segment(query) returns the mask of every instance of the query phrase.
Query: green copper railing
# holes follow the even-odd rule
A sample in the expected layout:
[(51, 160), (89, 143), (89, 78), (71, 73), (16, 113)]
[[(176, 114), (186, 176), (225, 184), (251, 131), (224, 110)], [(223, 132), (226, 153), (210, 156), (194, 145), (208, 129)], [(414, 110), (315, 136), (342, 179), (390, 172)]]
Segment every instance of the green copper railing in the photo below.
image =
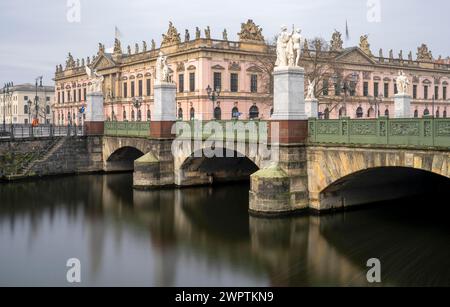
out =
[(435, 118), (391, 119), (384, 117), (377, 119), (367, 119), (361, 120), (344, 118), (337, 120), (322, 120), (310, 119), (308, 124), (309, 142), (315, 143), (354, 144), (393, 145), (416, 146), (450, 147), (450, 119), (444, 118)]
[(104, 130), (105, 135), (110, 136), (114, 136), (137, 137), (149, 137), (150, 133), (150, 122), (147, 121), (143, 122), (124, 122), (110, 121), (106, 121)]

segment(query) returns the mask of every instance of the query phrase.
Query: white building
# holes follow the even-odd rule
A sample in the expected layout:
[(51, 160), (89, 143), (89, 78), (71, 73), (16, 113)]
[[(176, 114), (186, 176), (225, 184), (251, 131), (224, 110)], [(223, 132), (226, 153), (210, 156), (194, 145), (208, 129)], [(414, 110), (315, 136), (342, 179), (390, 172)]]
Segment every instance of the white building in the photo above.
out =
[(0, 88), (0, 124), (6, 123), (6, 125), (15, 124), (28, 124), (33, 122), (33, 120), (37, 118), (40, 124), (46, 123), (48, 124), (53, 123), (53, 114), (51, 107), (54, 102), (54, 87), (38, 85), (37, 87), (33, 84), (20, 84), (9, 88), (9, 91)]

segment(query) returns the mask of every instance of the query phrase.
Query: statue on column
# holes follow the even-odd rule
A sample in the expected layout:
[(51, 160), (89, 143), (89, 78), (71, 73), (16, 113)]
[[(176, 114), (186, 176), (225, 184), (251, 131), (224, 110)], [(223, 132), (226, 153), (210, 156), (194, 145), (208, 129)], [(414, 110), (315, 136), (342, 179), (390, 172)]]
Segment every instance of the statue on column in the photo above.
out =
[(301, 49), (301, 30), (294, 31), (290, 34), (288, 31), (286, 26), (282, 26), (282, 31), (279, 36), (277, 42), (277, 56), (276, 67), (294, 67), (298, 65), (300, 59)]
[(160, 83), (163, 82), (169, 82), (169, 69), (167, 61), (167, 57), (161, 52), (160, 52), (156, 62), (156, 81)]
[(399, 71), (399, 74), (396, 80), (397, 87), (398, 91), (398, 94), (402, 95), (406, 95), (408, 92), (408, 88), (410, 84), (410, 82), (406, 75), (403, 71)]
[(87, 75), (91, 83), (91, 84), (88, 89), (89, 94), (90, 93), (102, 93), (102, 87), (104, 79), (104, 77), (103, 76), (98, 74), (95, 70), (93, 70), (88, 66), (86, 66), (85, 69)]
[(306, 100), (315, 100), (315, 89), (316, 81), (314, 80), (308, 80), (309, 84), (308, 85), (307, 91)]
[(185, 42), (189, 42), (190, 40), (190, 34), (188, 29), (186, 29), (185, 32)]

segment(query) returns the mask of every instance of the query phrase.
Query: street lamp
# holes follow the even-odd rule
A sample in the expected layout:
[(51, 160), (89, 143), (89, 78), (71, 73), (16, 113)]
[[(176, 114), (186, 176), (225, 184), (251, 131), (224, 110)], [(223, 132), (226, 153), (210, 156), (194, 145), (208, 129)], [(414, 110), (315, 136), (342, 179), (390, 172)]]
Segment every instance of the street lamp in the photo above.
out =
[(136, 109), (136, 121), (138, 121), (138, 113), (142, 105), (143, 99), (142, 97), (136, 97), (132, 99), (132, 103), (133, 105)]
[(10, 92), (10, 88), (11, 90), (13, 86), (13, 82), (9, 82), (5, 84), (4, 83), (3, 92), (3, 131), (7, 132), (6, 131), (6, 98), (9, 97)]
[(375, 118), (378, 118), (380, 114), (380, 110), (379, 105), (383, 103), (383, 95), (379, 95), (381, 96), (375, 97), (370, 96), (368, 97), (369, 101), (369, 105), (372, 107), (375, 107)]
[(353, 96), (355, 92), (359, 77), (359, 74), (356, 72), (352, 72), (351, 74), (347, 75), (347, 77), (342, 80), (339, 79), (341, 78), (337, 75), (333, 75), (332, 80), (333, 83), (335, 87), (339, 89), (339, 97), (343, 92), (343, 99), (342, 104), (344, 108), (344, 113), (346, 113), (342, 115), (346, 116), (347, 111), (346, 106), (347, 99), (348, 95)]
[(208, 84), (208, 86), (206, 89), (208, 95), (208, 99), (212, 101), (213, 113), (212, 112), (214, 120), (214, 116), (215, 104), (219, 97), (220, 97), (221, 91), (220, 87), (216, 87), (216, 88), (214, 91)]

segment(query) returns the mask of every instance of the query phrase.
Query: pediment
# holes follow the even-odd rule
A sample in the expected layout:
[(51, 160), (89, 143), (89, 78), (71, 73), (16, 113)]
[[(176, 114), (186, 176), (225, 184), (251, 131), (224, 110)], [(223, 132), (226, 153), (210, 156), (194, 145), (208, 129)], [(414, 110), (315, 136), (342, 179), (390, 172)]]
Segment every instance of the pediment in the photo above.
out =
[(358, 48), (354, 48), (354, 49), (348, 51), (337, 57), (336, 60), (338, 62), (348, 63), (363, 64), (375, 64), (375, 62), (368, 56)]
[(223, 66), (219, 65), (215, 65), (211, 67), (213, 70), (225, 70), (225, 68)]
[(116, 66), (116, 65), (113, 60), (104, 55), (98, 57), (92, 66), (95, 70), (99, 70), (111, 68)]
[(248, 68), (247, 71), (248, 72), (258, 73), (262, 73), (263, 71), (260, 67), (256, 66), (252, 66)]

